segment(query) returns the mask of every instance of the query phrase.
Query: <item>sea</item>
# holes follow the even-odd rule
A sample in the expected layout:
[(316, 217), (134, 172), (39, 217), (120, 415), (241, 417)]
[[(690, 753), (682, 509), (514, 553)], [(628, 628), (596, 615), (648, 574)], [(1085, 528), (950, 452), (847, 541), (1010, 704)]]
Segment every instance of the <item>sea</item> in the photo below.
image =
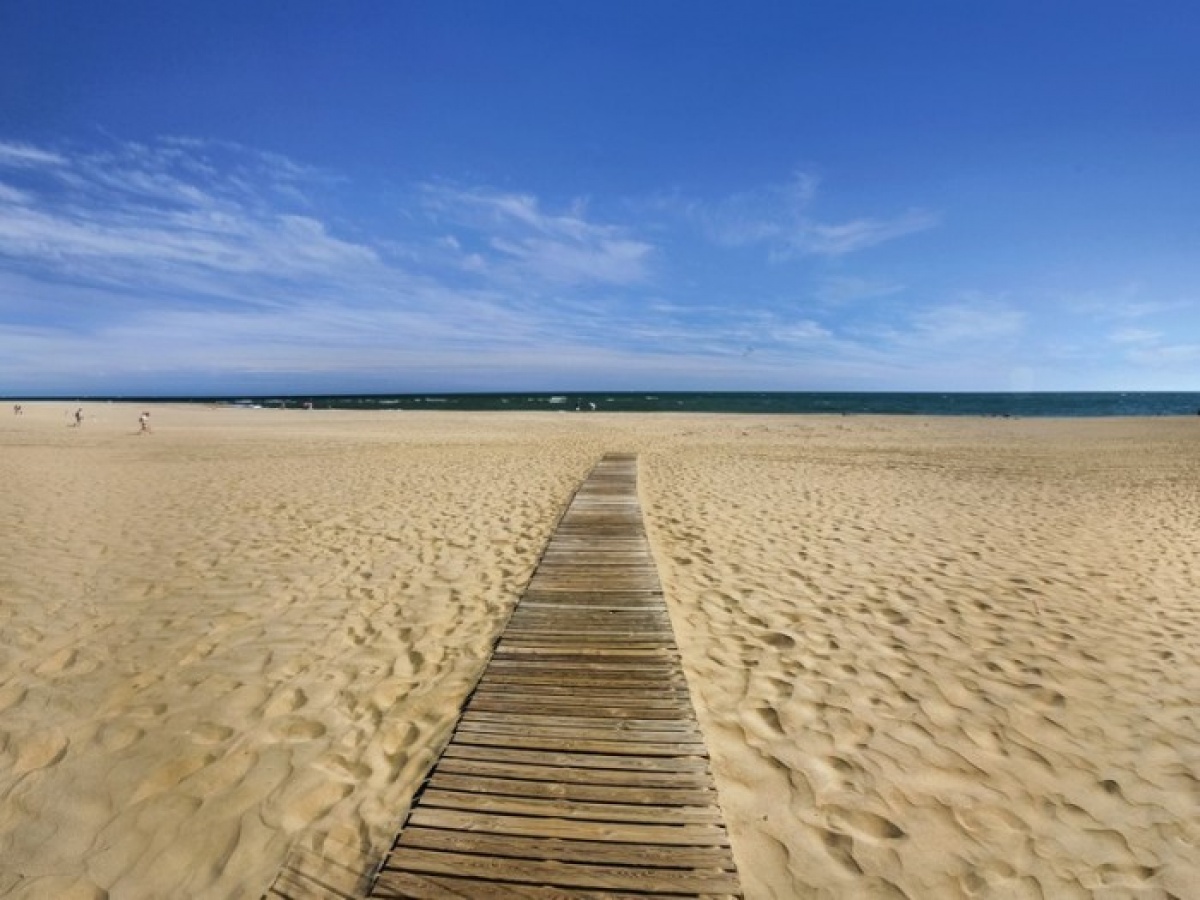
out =
[(620, 392), (542, 393), (441, 393), (260, 396), (256, 397), (88, 398), (144, 402), (188, 402), (253, 407), (384, 410), (533, 411), (776, 414), (906, 415), (919, 416), (1051, 417), (1172, 416), (1200, 415), (1200, 392), (1039, 392), (1035, 393), (889, 392)]

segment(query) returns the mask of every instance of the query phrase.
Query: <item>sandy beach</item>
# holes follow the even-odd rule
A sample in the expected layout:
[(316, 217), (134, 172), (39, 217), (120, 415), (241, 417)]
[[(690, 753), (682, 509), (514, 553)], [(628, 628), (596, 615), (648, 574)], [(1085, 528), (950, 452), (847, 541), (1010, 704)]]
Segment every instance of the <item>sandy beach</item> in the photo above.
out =
[(24, 414), (0, 416), (0, 893), (3, 898), (259, 898), (291, 854), (305, 847), (365, 864), (385, 852), (573, 490), (604, 451), (637, 451), (643, 507), (747, 898), (1188, 898), (1200, 896), (1200, 419), (1025, 420), (554, 413), (345, 412), (152, 405), (152, 434), (138, 434), (140, 406), (86, 403), (82, 426), (73, 427), (74, 403), (24, 403)]

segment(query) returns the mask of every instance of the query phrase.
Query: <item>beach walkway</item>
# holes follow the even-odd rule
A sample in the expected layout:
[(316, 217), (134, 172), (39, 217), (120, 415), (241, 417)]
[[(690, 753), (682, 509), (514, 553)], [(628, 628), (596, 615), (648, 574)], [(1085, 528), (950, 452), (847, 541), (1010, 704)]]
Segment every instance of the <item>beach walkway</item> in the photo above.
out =
[(555, 532), (448, 744), (426, 783), (373, 886), (371, 898), (403, 898), (739, 897), (738, 879), (654, 563), (643, 528), (636, 488), (636, 456), (606, 455), (581, 486)]

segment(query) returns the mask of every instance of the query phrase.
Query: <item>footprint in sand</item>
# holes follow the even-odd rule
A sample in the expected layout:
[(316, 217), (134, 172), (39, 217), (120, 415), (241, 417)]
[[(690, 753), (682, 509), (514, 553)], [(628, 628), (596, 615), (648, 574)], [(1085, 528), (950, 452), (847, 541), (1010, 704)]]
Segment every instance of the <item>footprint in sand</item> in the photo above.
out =
[(314, 772), (307, 776), (302, 775), (283, 787), (268, 808), (264, 810), (264, 819), (269, 825), (281, 827), (287, 831), (292, 832), (308, 826), (327, 813), (344, 798), (354, 791), (353, 785), (341, 782), (330, 782)]
[(1105, 887), (1119, 887), (1138, 888), (1145, 887), (1143, 883), (1153, 877), (1159, 871), (1158, 867), (1133, 864), (1124, 864), (1104, 863), (1097, 870), (1101, 883)]
[(324, 725), (316, 721), (295, 717), (290, 717), (271, 723), (268, 731), (275, 740), (287, 742), (300, 742), (317, 739), (325, 735), (327, 730)]
[(158, 767), (145, 778), (131, 797), (130, 803), (134, 804), (173, 789), (191, 775), (203, 769), (218, 758), (214, 752), (194, 755), (182, 755)]
[(0, 687), (0, 712), (20, 705), (27, 695), (27, 689), (14, 685)]
[(192, 729), (190, 734), (194, 742), (207, 745), (221, 743), (233, 735), (233, 729), (213, 723), (205, 722)]
[(121, 722), (112, 722), (103, 726), (99, 734), (99, 741), (102, 747), (111, 752), (115, 752), (130, 746), (143, 737), (145, 733), (141, 728)]
[(1099, 782), (1099, 785), (1104, 792), (1109, 795), (1124, 798), (1123, 792), (1119, 783), (1112, 779), (1105, 779)]
[(774, 708), (767, 706), (763, 706), (753, 709), (753, 723), (758, 725), (772, 736), (778, 737), (784, 735), (784, 728), (777, 712)]
[(59, 674), (70, 669), (74, 664), (78, 655), (75, 649), (66, 648), (51, 655), (34, 669), (35, 674), (45, 676)]
[(366, 781), (372, 773), (372, 769), (367, 765), (353, 761), (341, 754), (331, 753), (322, 757), (317, 763), (318, 767), (340, 778), (357, 783)]
[(14, 774), (19, 775), (54, 765), (66, 755), (70, 743), (66, 737), (51, 731), (32, 736), (18, 745), (16, 762), (12, 770)]
[(263, 709), (265, 714), (272, 717), (291, 713), (304, 707), (308, 701), (307, 694), (301, 689), (295, 688), (285, 690), (279, 693), (270, 700)]
[(794, 647), (796, 643), (795, 639), (790, 635), (780, 632), (773, 632), (764, 637), (764, 643), (773, 648), (778, 649), (790, 649)]
[(906, 832), (893, 822), (883, 816), (864, 810), (859, 810), (836, 806), (828, 807), (830, 821), (840, 829), (864, 839), (878, 841), (897, 840), (907, 837)]
[(129, 711), (129, 715), (140, 718), (156, 718), (165, 714), (167, 710), (166, 704), (157, 703), (159, 704), (148, 704), (135, 707)]
[(854, 842), (852, 837), (846, 834), (823, 828), (818, 828), (817, 831), (826, 851), (833, 860), (849, 873), (856, 875), (863, 875), (863, 869), (853, 856)]

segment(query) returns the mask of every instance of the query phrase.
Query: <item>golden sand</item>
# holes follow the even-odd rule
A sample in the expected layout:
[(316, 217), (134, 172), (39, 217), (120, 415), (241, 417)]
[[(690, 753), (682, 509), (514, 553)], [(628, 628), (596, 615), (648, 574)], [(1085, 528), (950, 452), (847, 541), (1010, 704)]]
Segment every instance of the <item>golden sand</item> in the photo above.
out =
[(76, 429), (67, 404), (25, 403), (25, 415), (0, 418), (0, 896), (29, 898), (260, 897), (294, 847), (330, 844), (374, 859), (385, 850), (574, 487), (604, 451), (639, 451), (643, 507), (702, 724), (747, 897), (1200, 897), (1200, 419), (1086, 421), (263, 410), (152, 406), (153, 434), (138, 435), (139, 407), (90, 404)]

